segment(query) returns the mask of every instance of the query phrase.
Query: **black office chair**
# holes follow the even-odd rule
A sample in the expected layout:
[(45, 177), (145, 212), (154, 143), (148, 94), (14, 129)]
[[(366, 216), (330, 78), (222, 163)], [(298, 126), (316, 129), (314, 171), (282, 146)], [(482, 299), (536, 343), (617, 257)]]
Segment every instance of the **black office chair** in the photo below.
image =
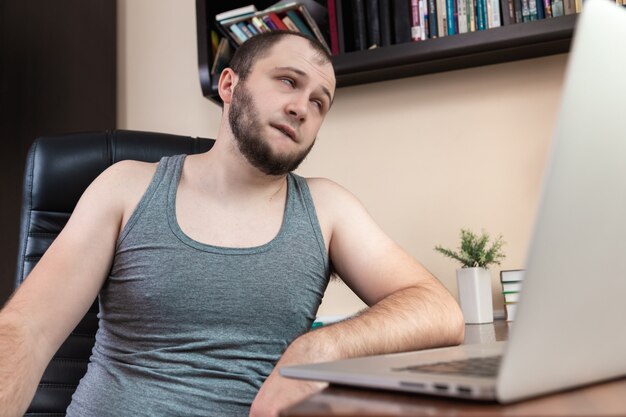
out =
[[(15, 287), (20, 285), (65, 225), (85, 189), (100, 173), (115, 162), (128, 159), (150, 162), (156, 162), (163, 156), (200, 153), (209, 150), (215, 141), (211, 139), (186, 137), (166, 134), (118, 130), (107, 132), (74, 134), (38, 138), (30, 148), (26, 165), (23, 190), (17, 269)], [(79, 381), (86, 372), (98, 325), (97, 315), (99, 308), (97, 298), (89, 311), (56, 353), (44, 373), (32, 402), (25, 416), (64, 416)]]

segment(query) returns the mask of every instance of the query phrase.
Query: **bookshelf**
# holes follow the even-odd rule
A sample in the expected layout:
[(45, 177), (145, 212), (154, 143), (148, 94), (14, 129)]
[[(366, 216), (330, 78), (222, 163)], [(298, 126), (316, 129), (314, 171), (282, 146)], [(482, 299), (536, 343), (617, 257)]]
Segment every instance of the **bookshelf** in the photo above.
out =
[[(399, 44), (362, 51), (349, 52), (333, 57), (338, 87), (342, 87), (480, 66), (538, 57), (568, 52), (578, 14), (553, 18), (509, 25), (491, 29), (416, 42)], [(217, 93), (217, 77), (211, 77), (210, 70), (212, 59), (209, 49), (209, 32), (214, 28), (213, 17), (220, 12), (249, 4), (251, 1), (234, 1), (225, 3), (215, 3), (208, 0), (196, 0), (198, 40), (198, 62), (203, 96), (219, 104)], [(254, 3), (259, 10), (271, 6), (275, 1)]]

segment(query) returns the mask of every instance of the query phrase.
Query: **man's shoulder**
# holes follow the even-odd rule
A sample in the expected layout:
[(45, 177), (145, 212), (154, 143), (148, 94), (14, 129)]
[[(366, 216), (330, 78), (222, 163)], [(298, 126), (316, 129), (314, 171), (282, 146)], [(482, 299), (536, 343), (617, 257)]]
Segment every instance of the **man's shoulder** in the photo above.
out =
[(126, 160), (115, 163), (102, 172), (98, 178), (93, 182), (91, 186), (98, 195), (113, 199), (122, 202), (132, 201), (136, 199), (137, 194), (143, 194), (155, 174), (158, 164), (131, 160)]
[(349, 206), (360, 205), (359, 200), (348, 190), (341, 185), (327, 178), (315, 177), (310, 178), (305, 178), (315, 204), (317, 209), (324, 209), (333, 210), (337, 208)]

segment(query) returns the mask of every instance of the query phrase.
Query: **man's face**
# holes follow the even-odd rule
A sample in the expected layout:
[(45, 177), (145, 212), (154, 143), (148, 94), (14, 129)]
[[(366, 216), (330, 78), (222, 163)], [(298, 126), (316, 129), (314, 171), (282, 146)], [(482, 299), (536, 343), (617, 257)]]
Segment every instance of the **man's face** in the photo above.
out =
[(239, 150), (252, 165), (268, 175), (283, 175), (296, 169), (308, 154), (312, 147), (322, 122), (330, 107), (335, 86), (334, 72), (330, 63), (324, 63), (304, 38), (288, 36), (275, 45), (267, 56), (257, 60), (245, 81), (240, 81), (235, 85), (228, 115), (229, 124)]

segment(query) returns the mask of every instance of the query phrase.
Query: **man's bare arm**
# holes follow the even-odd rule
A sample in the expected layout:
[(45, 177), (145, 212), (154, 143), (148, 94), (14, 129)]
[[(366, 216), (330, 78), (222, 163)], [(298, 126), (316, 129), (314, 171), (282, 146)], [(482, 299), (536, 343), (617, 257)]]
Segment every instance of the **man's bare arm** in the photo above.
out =
[(407, 351), (462, 343), (464, 333), (463, 316), (456, 301), (440, 282), (414, 259), (394, 243), (375, 223), (359, 202), (350, 194), (336, 185), (323, 180), (317, 185), (317, 180), (310, 183), (324, 235), (330, 237), (329, 252), (335, 268), (344, 281), (371, 307), (355, 317), (302, 335), (290, 345), (261, 389), (252, 408), (251, 416), (276, 415), (279, 409), (302, 398), (324, 386), (317, 383), (287, 380), (278, 374), (278, 369), (282, 366), (304, 363), (310, 363), (375, 354)]
[(38, 382), (52, 356), (92, 304), (110, 269), (116, 241), (122, 224), (125, 207), (136, 192), (133, 188), (144, 186), (141, 181), (134, 181), (130, 187), (128, 175), (136, 171), (131, 163), (123, 163), (110, 168), (89, 187), (81, 198), (66, 226), (0, 313), (0, 416), (18, 416), (24, 413), (34, 394)]

